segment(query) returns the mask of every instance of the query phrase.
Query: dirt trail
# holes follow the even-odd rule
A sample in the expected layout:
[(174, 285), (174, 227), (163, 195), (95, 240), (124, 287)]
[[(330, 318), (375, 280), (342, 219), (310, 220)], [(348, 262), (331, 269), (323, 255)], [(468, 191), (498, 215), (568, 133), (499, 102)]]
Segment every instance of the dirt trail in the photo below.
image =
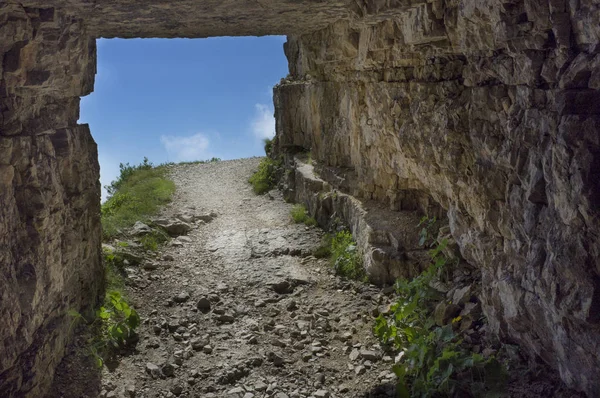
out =
[(205, 164), (176, 166), (171, 174), (178, 187), (174, 201), (164, 212), (166, 216), (213, 212), (218, 215), (208, 223), (201, 222), (184, 237), (175, 240), (175, 246), (164, 247), (154, 261), (156, 270), (130, 269), (128, 295), (143, 319), (136, 352), (121, 359), (116, 369), (103, 371), (100, 396), (151, 397), (349, 397), (394, 395), (383, 384), (393, 381), (390, 358), (384, 357), (371, 334), (372, 310), (388, 300), (378, 289), (363, 284), (344, 281), (332, 275), (326, 260), (319, 260), (309, 255), (321, 242), (323, 231), (290, 221), (290, 207), (276, 191), (264, 196), (254, 195), (247, 181), (260, 159), (246, 159)]

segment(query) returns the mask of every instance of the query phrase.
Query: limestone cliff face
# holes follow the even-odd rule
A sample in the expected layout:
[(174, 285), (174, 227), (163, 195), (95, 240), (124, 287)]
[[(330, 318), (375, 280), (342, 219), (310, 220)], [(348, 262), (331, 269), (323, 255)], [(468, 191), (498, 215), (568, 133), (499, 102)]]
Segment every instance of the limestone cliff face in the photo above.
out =
[(79, 96), (91, 91), (95, 67), (95, 43), (85, 36), (81, 23), (59, 13), (0, 4), (0, 55), (4, 57), (0, 67), (0, 347), (0, 395), (6, 397), (27, 395), (39, 398), (52, 379), (54, 369), (61, 359), (68, 339), (72, 319), (66, 314), (70, 310), (85, 311), (96, 299), (103, 279), (100, 258), (99, 194), (97, 149), (87, 126), (77, 126)]
[(278, 148), (281, 152), (304, 148), (324, 167), (322, 178), (336, 178), (335, 169), (345, 170), (344, 189), (357, 196), (386, 203), (394, 210), (444, 211), (449, 217), (452, 233), (465, 259), (482, 271), (484, 309), (494, 331), (507, 341), (516, 342), (557, 369), (570, 386), (600, 397), (600, 29), (600, 3), (596, 0), (266, 0), (246, 1), (222, 0), (111, 0), (96, 2), (77, 0), (5, 0), (0, 3), (0, 253), (0, 389), (7, 396), (40, 396), (61, 357), (68, 337), (68, 309), (84, 310), (94, 303), (101, 282), (98, 167), (96, 148), (87, 126), (78, 126), (79, 98), (93, 90), (96, 37), (203, 37), (219, 35), (291, 34), (285, 48), (290, 64), (290, 77), (276, 89)]
[(483, 301), (491, 327), (504, 339), (516, 342), (557, 369), (565, 382), (594, 396), (600, 396), (600, 223), (600, 25), (600, 5), (597, 1), (495, 0), (364, 2), (363, 13), (386, 15), (379, 24), (343, 20), (317, 32), (289, 38), (286, 48), (291, 74), (275, 91), (279, 150), (302, 147), (323, 165), (351, 170), (355, 177), (348, 190), (360, 197), (385, 201), (394, 209), (402, 209), (403, 191), (418, 191), (430, 196), (447, 211), (453, 234), (465, 259), (482, 269)]

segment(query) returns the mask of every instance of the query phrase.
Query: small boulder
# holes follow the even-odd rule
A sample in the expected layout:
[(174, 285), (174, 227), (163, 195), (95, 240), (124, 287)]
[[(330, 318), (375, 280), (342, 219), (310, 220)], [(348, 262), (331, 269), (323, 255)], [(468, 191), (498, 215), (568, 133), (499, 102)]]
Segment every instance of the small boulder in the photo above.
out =
[(189, 224), (180, 220), (174, 219), (156, 219), (154, 222), (161, 227), (171, 236), (178, 236), (183, 235), (189, 232), (193, 227)]
[(360, 357), (363, 359), (368, 360), (374, 362), (379, 360), (381, 358), (380, 357), (375, 351), (365, 350), (361, 350), (360, 353)]
[(161, 370), (162, 374), (167, 377), (171, 377), (174, 376), (175, 368), (172, 364), (168, 363), (166, 363), (162, 366)]
[(199, 220), (204, 222), (206, 223), (211, 222), (215, 217), (216, 219), (217, 215), (215, 212), (209, 212), (211, 213), (199, 214), (195, 215), (194, 218), (195, 220)]
[(152, 378), (156, 378), (160, 377), (161, 374), (160, 369), (158, 366), (152, 363), (147, 363), (146, 366), (146, 371)]
[(133, 226), (130, 231), (131, 235), (135, 236), (139, 236), (148, 234), (152, 232), (152, 228), (149, 226), (141, 222), (142, 221), (137, 221)]
[(177, 303), (183, 303), (187, 301), (190, 297), (189, 293), (184, 291), (185, 292), (182, 292), (173, 297), (173, 301), (174, 301)]
[(159, 268), (159, 266), (156, 262), (152, 261), (147, 261), (143, 263), (142, 268), (149, 271), (155, 270)]
[(116, 253), (116, 255), (126, 261), (131, 265), (138, 265), (142, 263), (144, 259), (144, 257), (133, 252), (129, 250), (123, 249), (118, 249)]
[(269, 352), (267, 356), (268, 356), (268, 360), (274, 364), (276, 366), (283, 366), (284, 362), (285, 362), (283, 358), (277, 354), (273, 352)]
[(204, 313), (206, 313), (210, 311), (211, 309), (211, 303), (209, 299), (205, 297), (201, 297), (197, 303), (197, 309)]
[(235, 321), (235, 317), (231, 315), (227, 314), (223, 314), (216, 317), (217, 320), (222, 323), (232, 323)]

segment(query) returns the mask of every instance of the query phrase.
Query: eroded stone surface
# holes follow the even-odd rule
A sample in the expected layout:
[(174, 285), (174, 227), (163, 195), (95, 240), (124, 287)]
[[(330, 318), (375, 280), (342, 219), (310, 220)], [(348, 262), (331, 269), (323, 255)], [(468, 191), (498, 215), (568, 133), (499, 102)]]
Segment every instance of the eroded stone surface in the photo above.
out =
[[(483, 270), (483, 307), (494, 330), (502, 337), (517, 342), (559, 370), (564, 381), (593, 395), (599, 395), (598, 317), (600, 302), (598, 207), (600, 200), (600, 113), (597, 107), (600, 94), (597, 87), (599, 26), (583, 22), (600, 12), (597, 2), (529, 1), (424, 1), (405, 10), (398, 1), (387, 12), (394, 16), (377, 24), (363, 24), (359, 21), (340, 21), (320, 31), (287, 40), (286, 49), (292, 74), (275, 89), (279, 152), (308, 150), (323, 167), (323, 178), (357, 196), (387, 202), (393, 209), (418, 206), (425, 214), (435, 202), (447, 211), (453, 235), (466, 259)], [(328, 167), (345, 170), (342, 176), (328, 173)]]

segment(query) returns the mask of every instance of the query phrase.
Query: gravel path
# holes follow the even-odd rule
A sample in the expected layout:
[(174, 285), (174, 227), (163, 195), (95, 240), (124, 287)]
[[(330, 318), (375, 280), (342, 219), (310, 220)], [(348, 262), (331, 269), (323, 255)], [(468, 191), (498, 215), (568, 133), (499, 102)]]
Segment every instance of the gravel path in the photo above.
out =
[(216, 217), (208, 223), (199, 222), (193, 230), (162, 250), (154, 261), (157, 270), (131, 270), (129, 296), (143, 319), (136, 353), (122, 358), (112, 371), (104, 370), (101, 396), (172, 397), (340, 397), (387, 396), (385, 387), (376, 387), (392, 380), (390, 358), (384, 357), (371, 334), (372, 311), (388, 299), (374, 287), (342, 280), (332, 275), (326, 260), (319, 260), (309, 255), (321, 242), (322, 230), (292, 223), (290, 216), (291, 204), (286, 204), (276, 190), (265, 196), (256, 196), (247, 181), (261, 159), (254, 158), (205, 164), (175, 166), (171, 174), (178, 188), (173, 202), (164, 212), (166, 216), (216, 213)]

